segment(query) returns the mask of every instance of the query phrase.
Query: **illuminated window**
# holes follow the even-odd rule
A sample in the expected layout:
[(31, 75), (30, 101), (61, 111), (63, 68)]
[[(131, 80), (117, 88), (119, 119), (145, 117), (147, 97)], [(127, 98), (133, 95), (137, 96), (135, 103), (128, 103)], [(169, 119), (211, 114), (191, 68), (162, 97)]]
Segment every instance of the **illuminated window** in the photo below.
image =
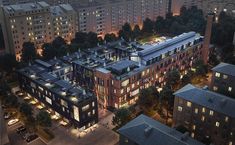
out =
[(82, 107), (82, 111), (85, 111), (89, 109), (90, 105), (88, 105), (90, 104), (86, 105)]
[(229, 145), (233, 145), (232, 140), (231, 142), (230, 140)]
[(92, 105), (93, 108), (95, 106), (95, 102), (93, 100)]
[(223, 75), (223, 79), (227, 79), (229, 77), (227, 75)]
[(132, 88), (136, 87), (135, 86), (135, 84), (132, 84)]
[(204, 114), (206, 110), (203, 106), (202, 111)]
[(198, 108), (195, 108), (195, 112), (194, 110), (195, 114), (198, 114)]
[(232, 87), (228, 87), (228, 91), (231, 92), (232, 91)]
[(122, 88), (121, 90), (121, 94), (123, 94), (124, 90)]
[(195, 134), (193, 133), (191, 133), (191, 137), (194, 138)]
[(216, 72), (215, 75), (216, 77), (220, 77), (220, 73)]
[(196, 129), (196, 125), (193, 125), (192, 129), (195, 130)]
[(226, 115), (225, 120), (225, 122), (228, 122), (228, 118), (229, 119)]
[(93, 116), (95, 114), (95, 110), (93, 108), (92, 112)]
[(145, 75), (145, 71), (143, 71), (142, 74), (143, 77)]
[(66, 103), (62, 98), (61, 100), (61, 105), (67, 107), (68, 107), (67, 101)]
[(79, 111), (78, 107), (74, 106), (73, 107), (74, 115), (74, 119), (78, 121), (80, 121), (79, 112)]
[(191, 102), (187, 102), (187, 106), (190, 107), (191, 107), (192, 103), (191, 105)]
[(218, 122), (216, 122), (216, 127), (219, 127), (220, 123)]
[(215, 91), (219, 90), (218, 89), (218, 87), (214, 86), (213, 89)]
[(212, 110), (211, 109), (209, 113), (212, 117), (214, 112)]
[(116, 94), (116, 89), (114, 89), (114, 93)]
[(46, 97), (46, 101), (50, 104), (52, 105), (52, 100), (50, 98)]
[(201, 122), (202, 120), (204, 123), (205, 119), (205, 116), (202, 116), (201, 118)]
[(180, 106), (178, 106), (178, 111), (180, 111), (181, 112), (183, 108)]

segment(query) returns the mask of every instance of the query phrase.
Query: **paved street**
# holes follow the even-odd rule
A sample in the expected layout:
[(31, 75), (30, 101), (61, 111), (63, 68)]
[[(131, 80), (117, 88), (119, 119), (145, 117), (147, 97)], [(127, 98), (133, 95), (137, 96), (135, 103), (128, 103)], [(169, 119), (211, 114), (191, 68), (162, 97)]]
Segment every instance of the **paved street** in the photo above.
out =
[(22, 139), (20, 135), (16, 133), (15, 129), (21, 126), (21, 125), (22, 124), (18, 123), (12, 126), (8, 127), (8, 132), (9, 140), (11, 141), (11, 145), (47, 145), (39, 138), (38, 138), (29, 143), (28, 143)]
[(54, 139), (47, 144), (50, 145), (94, 145), (95, 142), (95, 145), (115, 145), (118, 141), (118, 134), (117, 134), (113, 131), (104, 127), (105, 126), (98, 125), (98, 127), (92, 131), (88, 133), (82, 137), (77, 136), (73, 134), (72, 133), (72, 129), (67, 129), (61, 126), (56, 127), (53, 131), (55, 135), (56, 135)]

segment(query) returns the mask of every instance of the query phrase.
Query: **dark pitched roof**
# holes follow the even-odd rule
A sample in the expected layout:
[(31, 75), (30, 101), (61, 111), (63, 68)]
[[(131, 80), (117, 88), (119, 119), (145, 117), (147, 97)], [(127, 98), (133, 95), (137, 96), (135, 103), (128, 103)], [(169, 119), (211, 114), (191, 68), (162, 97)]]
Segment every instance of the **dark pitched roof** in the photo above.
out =
[(235, 110), (234, 112), (235, 104), (235, 100), (228, 97), (224, 95), (205, 89), (198, 88), (190, 84), (188, 84), (179, 90), (174, 93), (175, 96), (179, 97), (194, 103), (205, 107), (215, 111), (218, 112), (222, 113), (228, 116), (235, 117)]
[(220, 63), (220, 64), (216, 66), (211, 70), (218, 72), (229, 75), (234, 76), (235, 76), (235, 65), (230, 64), (226, 63)]
[(128, 123), (118, 130), (118, 132), (122, 135), (135, 142), (139, 145), (203, 145), (203, 144), (195, 140), (190, 137), (183, 134), (179, 132), (174, 129), (164, 125), (155, 120), (144, 115), (141, 115), (136, 118)]

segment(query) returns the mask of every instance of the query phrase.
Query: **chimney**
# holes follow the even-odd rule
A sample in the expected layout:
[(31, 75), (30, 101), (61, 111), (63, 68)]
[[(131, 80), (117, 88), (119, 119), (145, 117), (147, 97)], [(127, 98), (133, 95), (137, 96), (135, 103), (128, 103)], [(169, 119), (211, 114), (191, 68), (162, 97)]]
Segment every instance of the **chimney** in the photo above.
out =
[(226, 98), (225, 98), (220, 101), (220, 106), (221, 108), (225, 106), (227, 102)]
[(86, 95), (86, 91), (84, 89), (83, 91), (83, 95)]
[(187, 141), (188, 137), (189, 139), (189, 134), (190, 133), (186, 132), (181, 136), (181, 140), (183, 141)]
[(208, 14), (207, 19), (207, 23), (205, 33), (203, 45), (203, 58), (204, 64), (207, 64), (208, 63), (209, 53), (209, 49), (211, 37), (212, 26), (213, 18), (213, 14), (209, 13), (211, 14)]
[(150, 126), (148, 126), (148, 127), (144, 129), (144, 133), (145, 137), (148, 137), (151, 133), (153, 128)]
[(233, 42), (234, 47), (235, 45), (235, 33), (234, 31)]

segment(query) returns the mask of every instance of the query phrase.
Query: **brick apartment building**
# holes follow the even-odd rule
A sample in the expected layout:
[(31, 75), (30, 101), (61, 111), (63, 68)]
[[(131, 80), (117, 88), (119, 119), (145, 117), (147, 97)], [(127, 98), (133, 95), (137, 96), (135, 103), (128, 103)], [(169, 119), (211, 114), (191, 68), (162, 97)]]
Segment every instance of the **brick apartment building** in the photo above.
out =
[(204, 140), (208, 140), (212, 142), (212, 144), (217, 145), (233, 145), (235, 142), (235, 135), (234, 137), (235, 129), (235, 114), (234, 110), (235, 106), (235, 100), (231, 98), (221, 94), (211, 91), (206, 87), (202, 88), (198, 88), (190, 84), (189, 84), (174, 93), (175, 97), (174, 106), (173, 116), (173, 120), (174, 126), (182, 125), (186, 127), (192, 137), (200, 141)]

